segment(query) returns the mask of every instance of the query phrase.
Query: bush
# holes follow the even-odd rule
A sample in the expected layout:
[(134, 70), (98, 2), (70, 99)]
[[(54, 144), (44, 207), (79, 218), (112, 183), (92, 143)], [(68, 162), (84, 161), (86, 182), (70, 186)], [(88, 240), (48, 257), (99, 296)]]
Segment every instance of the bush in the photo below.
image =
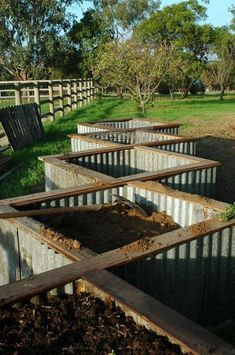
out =
[(192, 85), (191, 86), (190, 90), (189, 90), (192, 95), (196, 95), (199, 91), (202, 94), (206, 93), (205, 92), (205, 87), (203, 83), (199, 78), (198, 80), (194, 81)]

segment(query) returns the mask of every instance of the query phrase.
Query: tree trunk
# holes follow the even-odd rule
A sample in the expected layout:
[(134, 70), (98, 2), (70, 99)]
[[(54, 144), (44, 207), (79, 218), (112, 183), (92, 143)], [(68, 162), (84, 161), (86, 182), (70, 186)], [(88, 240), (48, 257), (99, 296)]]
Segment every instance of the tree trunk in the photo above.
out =
[(117, 95), (121, 100), (123, 98), (122, 91), (122, 90), (121, 86), (117, 85), (116, 86)]
[(220, 98), (220, 100), (223, 100), (224, 99), (224, 95), (225, 89), (222, 85), (221, 87)]
[(182, 89), (183, 97), (184, 98), (188, 97), (188, 94), (190, 89), (192, 85), (194, 80), (191, 80), (190, 84), (186, 87), (185, 87)]
[(140, 103), (143, 115), (144, 117), (145, 113), (145, 103), (146, 102), (142, 101)]
[(171, 101), (175, 100), (174, 99), (174, 91), (171, 91), (170, 89), (170, 93)]

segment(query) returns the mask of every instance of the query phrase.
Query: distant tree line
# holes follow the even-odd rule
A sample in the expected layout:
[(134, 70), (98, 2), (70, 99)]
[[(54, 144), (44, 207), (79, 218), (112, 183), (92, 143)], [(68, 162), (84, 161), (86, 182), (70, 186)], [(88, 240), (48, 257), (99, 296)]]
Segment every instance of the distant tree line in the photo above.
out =
[(0, 3), (0, 80), (20, 80), (91, 76), (94, 76), (101, 88), (109, 86), (115, 87), (121, 97), (123, 88), (131, 97), (139, 102), (143, 110), (146, 103), (153, 98), (156, 91), (170, 94), (173, 100), (175, 91), (180, 91), (185, 98), (189, 93), (204, 92), (206, 88), (219, 89), (221, 100), (227, 88), (234, 89), (235, 83), (235, 7), (229, 9), (234, 16), (230, 27), (214, 27), (203, 22), (206, 18), (206, 1), (188, 0), (161, 8), (159, 1), (149, 0), (97, 0), (89, 1), (91, 6), (79, 21), (69, 12), (69, 7), (77, 3), (82, 7), (85, 1), (79, 0), (5, 0)]

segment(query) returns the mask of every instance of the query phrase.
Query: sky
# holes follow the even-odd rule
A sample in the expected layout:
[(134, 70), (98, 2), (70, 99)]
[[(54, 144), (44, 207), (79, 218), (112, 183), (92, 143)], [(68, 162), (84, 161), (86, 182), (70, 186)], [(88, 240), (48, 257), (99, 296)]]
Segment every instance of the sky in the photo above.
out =
[[(232, 19), (232, 15), (231, 14), (228, 10), (232, 5), (235, 5), (235, 0), (210, 0), (210, 3), (205, 5), (207, 8), (207, 13), (208, 17), (206, 22), (211, 24), (215, 26), (222, 26), (229, 25)], [(74, 13), (77, 17), (78, 21), (82, 16), (82, 14), (87, 8), (91, 7), (92, 2), (90, 1), (83, 1), (83, 3), (81, 6), (77, 5), (73, 5), (70, 7), (70, 11)], [(181, 0), (161, 0), (161, 7), (181, 2)]]

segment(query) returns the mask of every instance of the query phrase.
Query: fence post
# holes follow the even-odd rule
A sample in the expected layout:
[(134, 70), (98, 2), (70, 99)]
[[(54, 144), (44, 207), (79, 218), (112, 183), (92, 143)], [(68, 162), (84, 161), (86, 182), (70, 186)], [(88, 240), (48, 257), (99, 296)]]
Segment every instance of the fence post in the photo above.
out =
[(90, 77), (89, 81), (90, 91), (90, 100), (91, 102), (93, 98), (92, 89), (92, 80)]
[(38, 83), (38, 81), (34, 81), (34, 100), (37, 105), (38, 109), (41, 115), (40, 97), (39, 81)]
[(49, 100), (49, 105), (50, 117), (51, 115), (53, 122), (55, 119), (54, 105), (53, 90), (53, 84), (51, 80), (48, 83)]
[(83, 105), (83, 92), (82, 83), (82, 79), (79, 79), (79, 106), (82, 107)]
[(71, 79), (68, 79), (67, 89), (68, 99), (68, 105), (70, 112), (72, 109), (72, 99), (71, 84)]
[(88, 78), (86, 81), (86, 87), (87, 99), (87, 103), (91, 102), (90, 101), (90, 82)]
[(87, 102), (87, 81), (85, 80), (83, 80), (83, 91), (82, 89), (83, 93), (83, 101), (86, 106)]
[(74, 79), (73, 92), (74, 90), (74, 104), (76, 110), (78, 107), (78, 90), (77, 79)]
[(64, 117), (64, 107), (63, 92), (63, 80), (60, 80), (59, 85), (59, 93), (60, 99), (59, 99), (60, 115), (62, 117)]
[(91, 89), (91, 100), (95, 99), (94, 98), (94, 83), (92, 77), (90, 81)]
[(21, 94), (21, 90), (19, 82), (16, 82), (15, 85), (15, 104), (17, 105), (21, 105), (22, 101)]

